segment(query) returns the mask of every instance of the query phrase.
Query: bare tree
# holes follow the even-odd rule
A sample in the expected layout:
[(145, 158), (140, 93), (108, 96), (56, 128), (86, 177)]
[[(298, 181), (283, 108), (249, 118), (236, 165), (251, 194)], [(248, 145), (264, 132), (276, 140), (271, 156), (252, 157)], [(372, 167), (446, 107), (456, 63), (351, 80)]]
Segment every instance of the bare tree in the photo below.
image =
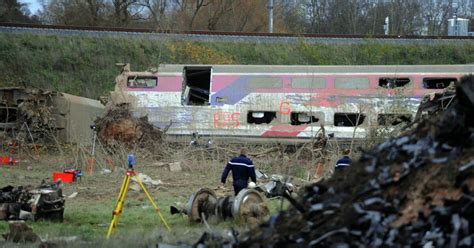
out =
[(112, 0), (113, 10), (113, 17), (112, 21), (117, 25), (122, 26), (128, 26), (131, 21), (143, 20), (141, 14), (144, 8), (142, 4), (141, 4), (139, 0)]
[(171, 4), (170, 0), (142, 0), (141, 5), (145, 7), (148, 11), (150, 15), (148, 19), (156, 26), (163, 30), (164, 29), (168, 28), (167, 11), (169, 11), (172, 4)]
[(189, 30), (193, 30), (193, 27), (194, 21), (197, 15), (202, 8), (210, 4), (210, 2), (205, 0), (195, 0), (195, 4), (191, 5), (193, 6), (193, 11), (191, 19), (189, 25)]
[(422, 0), (421, 2), (423, 10), (422, 14), (424, 22), (426, 29), (426, 34), (431, 35), (438, 35), (442, 34), (446, 32), (446, 24), (448, 19), (450, 15), (451, 9), (449, 2), (442, 0)]
[(210, 12), (210, 16), (208, 19), (208, 29), (211, 30), (216, 30), (217, 26), (217, 25), (222, 17), (227, 14), (232, 10), (233, 5), (235, 1), (233, 0), (213, 0), (211, 5), (209, 6)]
[(105, 6), (105, 4), (103, 0), (86, 0), (85, 3), (87, 7), (88, 12), (90, 21), (90, 25), (95, 26), (100, 25), (102, 20), (101, 16), (104, 12)]
[(31, 12), (29, 10), (26, 5), (27, 4), (21, 3), (17, 0), (3, 0), (1, 1), (0, 2), (0, 22), (39, 22), (38, 18), (35, 16), (30, 17)]
[[(105, 25), (139, 27), (157, 27), (161, 29), (190, 30), (201, 29), (206, 30), (225, 30), (255, 32), (263, 32), (267, 26), (267, 1), (256, 0), (105, 0), (39, 0), (44, 2), (41, 18), (51, 23), (77, 25)], [(390, 34), (399, 35), (414, 35), (419, 34), (440, 35), (446, 33), (447, 20), (456, 12), (459, 17), (473, 19), (474, 0), (457, 0), (457, 7), (453, 8), (450, 0), (291, 0), (275, 0), (274, 10), (275, 16), (275, 29), (281, 32), (299, 32), (345, 34), (382, 34), (385, 16), (390, 18)], [(5, 11), (7, 4), (18, 0), (5, 0), (0, 2), (0, 18), (5, 19), (6, 13), (14, 13), (11, 11)]]
[(404, 0), (392, 0), (390, 4), (390, 34), (399, 35), (410, 35), (419, 34), (423, 26), (423, 22), (420, 15), (422, 8), (419, 0), (408, 1)]

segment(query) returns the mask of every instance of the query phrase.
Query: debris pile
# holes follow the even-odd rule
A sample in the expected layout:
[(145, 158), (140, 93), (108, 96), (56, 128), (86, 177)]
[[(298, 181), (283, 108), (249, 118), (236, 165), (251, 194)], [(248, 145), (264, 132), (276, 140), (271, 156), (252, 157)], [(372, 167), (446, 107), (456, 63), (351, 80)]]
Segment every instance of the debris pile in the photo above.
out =
[[(21, 138), (29, 141), (31, 135), (37, 139), (44, 137), (35, 132), (37, 131), (45, 133), (56, 127), (55, 119), (53, 116), (53, 105), (51, 101), (51, 97), (55, 96), (53, 92), (29, 88), (24, 89), (22, 88), (11, 87), (9, 88), (0, 88), (0, 118), (1, 122), (0, 129), (8, 131), (15, 129), (16, 131), (26, 137), (17, 137), (18, 134), (12, 131), (10, 136), (17, 139)], [(0, 140), (8, 144), (8, 140), (6, 137)]]
[(62, 221), (63, 217), (65, 202), (64, 196), (62, 195), (61, 182), (51, 184), (43, 184), (37, 187), (27, 186), (26, 187), (20, 186), (17, 187), (9, 186), (0, 189), (0, 220), (41, 220)]
[(28, 93), (27, 97), (23, 102), (18, 105), (18, 109), (19, 113), (17, 123), (29, 123), (29, 128), (37, 131), (41, 130), (45, 132), (54, 127), (56, 120), (53, 113), (54, 111), (54, 107), (50, 101), (51, 97), (57, 93), (49, 91), (44, 91), (36, 89), (33, 89), (25, 91)]
[(154, 143), (161, 141), (163, 137), (163, 132), (149, 123), (147, 116), (139, 118), (133, 116), (131, 112), (128, 104), (119, 104), (114, 106), (108, 110), (104, 116), (96, 120), (95, 124), (97, 128), (97, 134), (99, 139), (104, 143), (108, 145), (112, 145), (118, 142), (130, 146), (134, 144), (138, 144), (142, 147), (146, 147), (151, 146), (152, 148)]
[(104, 106), (97, 101), (64, 93), (33, 88), (11, 87), (0, 88), (0, 130), (5, 131), (5, 135), (8, 139), (4, 138), (0, 139), (0, 143), (5, 145), (12, 143), (16, 144), (24, 142), (29, 143), (38, 143), (47, 144), (61, 142), (59, 143), (80, 142), (87, 141), (92, 133), (88, 128), (95, 116), (102, 113)]
[(415, 120), (418, 120), (424, 116), (433, 116), (441, 112), (446, 110), (453, 102), (456, 96), (456, 89), (452, 86), (447, 88), (442, 92), (438, 93), (434, 93), (426, 95), (422, 100), (416, 114)]
[[(410, 246), (422, 247), (473, 247), (474, 241), (474, 76), (464, 77), (456, 88), (456, 97), (444, 113), (417, 123), (413, 129), (396, 138), (384, 142), (371, 151), (364, 153), (360, 160), (351, 167), (337, 174), (329, 180), (320, 184), (314, 184), (305, 188), (300, 201), (293, 203), (296, 207), (272, 217), (269, 221), (248, 233), (241, 236), (234, 246), (245, 247), (273, 246), (278, 247), (294, 246), (347, 247), (352, 246), (375, 247)], [(206, 240), (200, 240), (200, 244), (206, 244)]]

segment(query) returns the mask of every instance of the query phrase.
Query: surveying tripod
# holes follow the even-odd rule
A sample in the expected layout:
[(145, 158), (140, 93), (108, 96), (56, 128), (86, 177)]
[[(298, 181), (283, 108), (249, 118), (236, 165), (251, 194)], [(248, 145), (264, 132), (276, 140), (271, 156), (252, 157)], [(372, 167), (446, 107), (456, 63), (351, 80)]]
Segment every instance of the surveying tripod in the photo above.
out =
[(129, 188), (130, 182), (132, 177), (134, 177), (138, 183), (152, 205), (158, 214), (162, 222), (168, 231), (170, 231), (170, 228), (164, 218), (160, 211), (160, 209), (155, 203), (150, 195), (146, 189), (139, 176), (137, 176), (133, 168), (135, 163), (135, 159), (133, 155), (128, 155), (128, 169), (125, 177), (122, 184), (118, 198), (115, 208), (113, 212), (113, 217), (108, 230), (106, 238), (108, 239), (117, 227), (118, 221), (122, 212), (123, 207), (125, 203), (125, 199)]

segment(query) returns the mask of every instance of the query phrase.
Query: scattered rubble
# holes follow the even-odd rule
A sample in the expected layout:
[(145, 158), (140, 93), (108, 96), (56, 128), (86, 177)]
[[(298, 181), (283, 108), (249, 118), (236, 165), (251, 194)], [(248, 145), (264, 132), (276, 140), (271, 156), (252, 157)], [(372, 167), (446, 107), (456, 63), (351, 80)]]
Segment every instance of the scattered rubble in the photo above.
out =
[(172, 172), (178, 172), (182, 171), (181, 163), (179, 162), (175, 162), (173, 163), (169, 163), (169, 170)]
[[(157, 187), (155, 186), (163, 185), (163, 182), (160, 180), (154, 180), (149, 176), (143, 173), (138, 173), (137, 175), (142, 183), (146, 186), (152, 186)], [(132, 177), (131, 181), (137, 184), (131, 185), (131, 189), (134, 190), (138, 191), (142, 189), (140, 187), (138, 184), (136, 177)], [(134, 186), (135, 185), (137, 186)], [(132, 187), (133, 186), (135, 187)]]
[[(329, 180), (308, 186), (301, 192), (302, 200), (293, 202), (294, 208), (274, 216), (267, 222), (239, 237), (238, 241), (231, 241), (234, 247), (285, 247), (289, 246), (308, 247), (401, 247), (473, 247), (474, 241), (474, 76), (463, 78), (456, 88), (456, 98), (442, 114), (428, 118), (416, 123), (413, 129), (396, 138), (388, 140), (362, 155), (361, 159), (348, 169), (337, 173)], [(202, 239), (195, 245), (207, 245), (210, 240)]]
[(130, 146), (138, 144), (142, 147), (152, 147), (163, 138), (163, 132), (149, 123), (147, 116), (142, 117), (140, 118), (134, 117), (130, 111), (128, 104), (118, 104), (120, 105), (115, 105), (109, 109), (103, 117), (99, 118), (95, 121), (98, 137), (100, 141), (108, 145), (114, 145), (116, 142)]
[(43, 184), (37, 187), (27, 186), (25, 187), (21, 186), (17, 187), (9, 186), (0, 189), (0, 220), (39, 220), (62, 221), (63, 217), (65, 202), (65, 197), (62, 195), (61, 182), (51, 184)]
[(74, 198), (78, 195), (78, 192), (73, 192), (72, 194), (68, 196), (69, 199)]
[(247, 187), (252, 188), (261, 193), (268, 198), (279, 197), (286, 195), (292, 195), (296, 187), (290, 182), (290, 178), (279, 175), (272, 175), (269, 177), (261, 172), (257, 170), (256, 173), (259, 180), (259, 184), (257, 185), (252, 182)]
[(440, 93), (434, 93), (426, 95), (422, 100), (416, 114), (415, 120), (419, 120), (421, 118), (425, 116), (433, 116), (437, 114), (446, 110), (453, 102), (456, 96), (456, 90), (454, 86), (450, 86)]

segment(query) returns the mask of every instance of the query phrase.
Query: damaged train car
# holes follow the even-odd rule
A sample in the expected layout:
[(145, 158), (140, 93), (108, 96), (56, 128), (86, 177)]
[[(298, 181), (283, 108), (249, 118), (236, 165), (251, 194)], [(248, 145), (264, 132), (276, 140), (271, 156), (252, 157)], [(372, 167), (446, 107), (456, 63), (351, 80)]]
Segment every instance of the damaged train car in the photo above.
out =
[(121, 74), (117, 77), (115, 89), (111, 94), (111, 104), (129, 103), (137, 116), (146, 116), (156, 127), (163, 128), (172, 123), (167, 132), (168, 136), (176, 137), (196, 133), (203, 136), (244, 138), (248, 139), (299, 140), (309, 139), (318, 135), (321, 125), (337, 139), (366, 138), (374, 128), (391, 126), (410, 121), (414, 118), (419, 104), (424, 95), (435, 92), (439, 92), (458, 81), (464, 75), (474, 73), (474, 65), (384, 66), (278, 66), (256, 65), (162, 65), (153, 71), (131, 71), (129, 64), (122, 64)]
[(75, 143), (90, 142), (92, 131), (90, 127), (94, 120), (103, 113), (104, 107), (99, 101), (59, 92), (28, 88), (12, 87), (0, 88), (0, 129), (5, 133), (9, 134), (11, 138), (18, 139), (21, 134), (26, 141), (50, 142), (55, 140), (64, 143)]

